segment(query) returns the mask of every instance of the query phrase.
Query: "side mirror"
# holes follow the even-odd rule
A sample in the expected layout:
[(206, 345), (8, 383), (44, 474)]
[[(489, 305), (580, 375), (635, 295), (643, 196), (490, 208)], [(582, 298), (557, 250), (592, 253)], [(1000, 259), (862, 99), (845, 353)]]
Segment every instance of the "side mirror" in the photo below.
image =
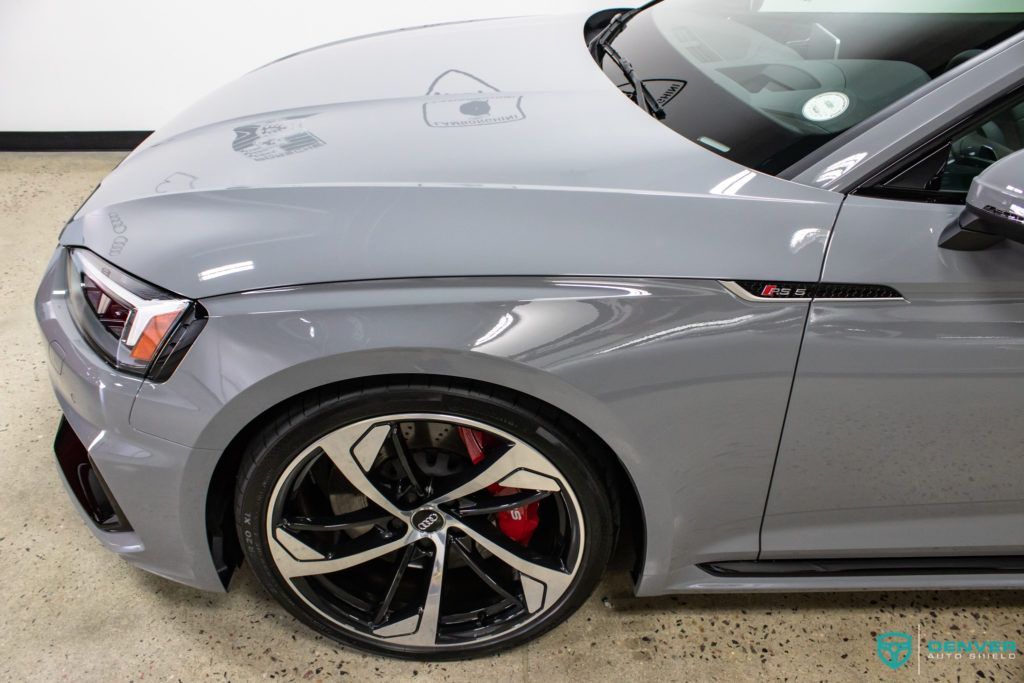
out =
[(1024, 243), (1024, 149), (995, 162), (974, 179), (969, 190), (966, 207), (957, 220), (945, 229), (940, 237), (939, 246), (947, 249), (969, 251), (985, 249), (1005, 239)]

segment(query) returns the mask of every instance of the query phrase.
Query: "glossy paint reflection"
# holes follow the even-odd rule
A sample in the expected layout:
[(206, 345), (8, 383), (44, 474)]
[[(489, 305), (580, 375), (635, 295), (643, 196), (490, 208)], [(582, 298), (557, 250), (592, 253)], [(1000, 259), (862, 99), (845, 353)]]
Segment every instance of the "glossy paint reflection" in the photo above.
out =
[[(215, 298), (205, 301), (212, 319), (170, 381), (143, 387), (132, 418), (137, 429), (214, 448), (232, 437), (253, 411), (306, 389), (347, 378), (414, 372), (477, 379), (519, 390), (559, 407), (596, 430), (619, 455), (645, 501), (649, 537), (643, 589), (650, 592), (671, 584), (686, 565), (704, 558), (754, 558), (758, 531), (807, 304), (760, 304), (741, 301), (715, 282), (622, 278), (444, 278), (324, 285)], [(727, 490), (733, 502), (724, 509), (718, 499)], [(301, 298), (303, 310), (288, 311)], [(181, 403), (181, 396), (194, 397), (191, 405)]]
[(822, 279), (833, 282), (868, 281), (896, 287), (906, 301), (847, 303), (819, 301), (812, 304), (766, 515), (762, 542), (764, 557), (983, 554), (1024, 548), (1024, 502), (1018, 476), (1024, 432), (1020, 419), (1024, 400), (1024, 247), (1007, 242), (979, 252), (955, 252), (938, 248), (938, 236), (963, 207), (854, 197), (846, 199), (833, 236)]
[[(305, 283), (415, 277), (575, 275), (614, 279), (624, 274), (672, 278), (780, 278), (812, 281), (820, 271), (824, 240), (839, 207), (840, 195), (749, 171), (666, 127), (634, 106), (595, 64), (579, 34), (584, 16), (510, 19), (433, 27), (337, 43), (270, 64), (212, 94), (152, 136), (108, 177), (65, 232), (64, 243), (87, 246), (116, 265), (169, 290), (192, 298)], [(511, 61), (496, 44), (531, 44)], [(212, 278), (224, 265), (248, 262), (256, 267)], [(374, 70), (348, 67), (374, 63)]]

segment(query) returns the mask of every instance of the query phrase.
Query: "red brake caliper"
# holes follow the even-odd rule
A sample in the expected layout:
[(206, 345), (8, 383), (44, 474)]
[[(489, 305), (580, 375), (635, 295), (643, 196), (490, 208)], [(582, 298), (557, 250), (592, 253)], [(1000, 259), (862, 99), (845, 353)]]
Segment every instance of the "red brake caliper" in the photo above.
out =
[[(528, 545), (532, 536), (539, 524), (538, 501), (526, 505), (497, 513), (498, 527), (506, 536), (522, 545)], [(474, 465), (484, 460), (486, 449), (496, 441), (495, 437), (481, 431), (458, 426), (458, 432)], [(518, 493), (519, 489), (507, 487), (495, 483), (488, 486), (487, 490), (494, 496), (505, 496)]]

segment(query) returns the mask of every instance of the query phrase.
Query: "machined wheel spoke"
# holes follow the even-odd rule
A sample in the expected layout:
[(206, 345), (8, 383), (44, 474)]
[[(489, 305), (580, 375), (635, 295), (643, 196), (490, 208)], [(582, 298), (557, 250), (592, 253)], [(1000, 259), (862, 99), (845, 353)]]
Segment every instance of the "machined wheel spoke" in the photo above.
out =
[(562, 595), (569, 586), (573, 577), (572, 573), (543, 561), (539, 558), (531, 557), (523, 547), (502, 536), (489, 525), (475, 525), (453, 522), (451, 527), (460, 529), (470, 538), (500, 560), (520, 573), (527, 602), (531, 604), (531, 613), (542, 606), (550, 605)]
[(552, 491), (521, 491), (521, 492), (503, 496), (497, 496), (482, 502), (472, 501), (461, 501), (458, 507), (451, 511), (461, 517), (465, 517), (487, 515), (522, 507), (543, 499), (551, 495)]
[(453, 553), (458, 554), (470, 569), (493, 590), (504, 598), (512, 602), (521, 608), (525, 608), (522, 599), (518, 596), (513, 594), (503, 586), (499, 580), (488, 573), (484, 567), (474, 558), (471, 550), (465, 546), (464, 542), (460, 539), (453, 539), (451, 546)]
[(377, 610), (374, 620), (374, 624), (383, 624), (405, 572), (410, 563), (418, 551), (415, 545), (410, 544), (406, 548), (399, 562), (388, 590)]
[(390, 641), (405, 645), (432, 646), (436, 644), (441, 614), (441, 598), (446, 564), (447, 534), (441, 534), (440, 539), (436, 542), (433, 563), (429, 580), (424, 593), (423, 603), (418, 615), (392, 625), (373, 631), (377, 635), (388, 637)]
[(309, 531), (320, 532), (342, 531), (367, 526), (386, 524), (395, 518), (389, 513), (370, 507), (341, 515), (320, 517), (296, 516), (282, 520), (281, 525), (286, 531), (293, 532)]
[(422, 645), (435, 645), (437, 636), (437, 630), (440, 619), (440, 610), (441, 594), (445, 571), (447, 544), (447, 535), (445, 535), (444, 542), (437, 544), (434, 558), (434, 562), (418, 629), (415, 642)]
[(464, 476), (464, 481), (432, 501), (435, 505), (453, 501), (481, 490), (493, 484), (501, 483), (519, 488), (532, 488), (550, 490), (559, 490), (559, 473), (544, 457), (531, 447), (521, 442), (513, 445), (508, 451), (496, 457), (493, 461), (473, 470)]
[(325, 555), (304, 543), (284, 529), (279, 527), (275, 530), (271, 548), (275, 562), (283, 575), (288, 578), (325, 574), (350, 568), (380, 557), (406, 546), (411, 540), (408, 533), (391, 539), (381, 537), (368, 533), (352, 541), (344, 554)]
[(338, 430), (321, 439), (315, 446), (322, 449), (353, 487), (385, 511), (395, 516), (401, 516), (401, 511), (368, 478), (366, 474), (391, 431), (391, 426), (387, 424), (377, 424), (367, 430), (364, 423), (358, 423)]
[(397, 458), (410, 482), (413, 489), (420, 495), (424, 495), (424, 490), (416, 474), (413, 470), (407, 448), (403, 441), (398, 425), (394, 425), (391, 430), (391, 442)]

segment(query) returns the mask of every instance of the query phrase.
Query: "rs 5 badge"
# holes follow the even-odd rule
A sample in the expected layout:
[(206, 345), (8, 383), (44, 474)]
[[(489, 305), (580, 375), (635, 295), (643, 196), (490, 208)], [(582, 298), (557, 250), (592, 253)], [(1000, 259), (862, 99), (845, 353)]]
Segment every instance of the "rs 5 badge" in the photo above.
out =
[(759, 296), (767, 298), (807, 298), (809, 289), (805, 286), (793, 286), (773, 284), (767, 284), (763, 286)]

